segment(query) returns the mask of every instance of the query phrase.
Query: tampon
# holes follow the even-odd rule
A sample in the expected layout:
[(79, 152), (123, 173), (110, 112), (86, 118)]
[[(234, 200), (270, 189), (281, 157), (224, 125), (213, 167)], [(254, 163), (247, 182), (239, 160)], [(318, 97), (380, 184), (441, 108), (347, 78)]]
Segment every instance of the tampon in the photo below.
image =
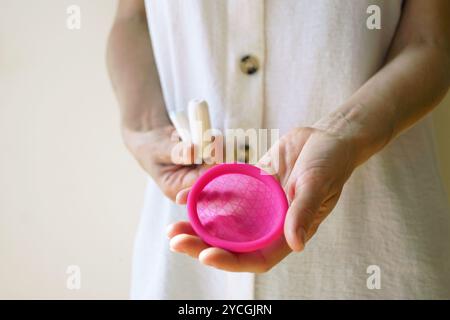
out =
[(206, 101), (198, 99), (194, 99), (189, 102), (188, 107), (188, 117), (189, 121), (190, 131), (192, 142), (196, 149), (195, 154), (195, 163), (199, 164), (202, 163), (203, 148), (204, 144), (203, 138), (204, 132), (205, 132), (211, 129), (210, 119), (208, 105)]

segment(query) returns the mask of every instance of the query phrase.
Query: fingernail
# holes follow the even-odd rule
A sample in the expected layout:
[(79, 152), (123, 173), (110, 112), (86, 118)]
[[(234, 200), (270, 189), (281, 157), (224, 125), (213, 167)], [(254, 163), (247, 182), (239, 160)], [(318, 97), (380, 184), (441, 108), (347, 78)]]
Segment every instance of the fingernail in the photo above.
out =
[(202, 250), (198, 256), (198, 259), (200, 263), (206, 266), (215, 267), (213, 264), (210, 264), (206, 263), (206, 261), (205, 257), (207, 254), (206, 255), (205, 250), (203, 250), (203, 252)]
[(299, 247), (298, 251), (302, 251), (304, 249), (306, 242), (306, 232), (304, 228), (299, 228), (298, 232), (297, 233), (300, 243), (300, 247)]
[(169, 249), (171, 252), (178, 253), (185, 253), (184, 251), (175, 249), (175, 248), (169, 245)]

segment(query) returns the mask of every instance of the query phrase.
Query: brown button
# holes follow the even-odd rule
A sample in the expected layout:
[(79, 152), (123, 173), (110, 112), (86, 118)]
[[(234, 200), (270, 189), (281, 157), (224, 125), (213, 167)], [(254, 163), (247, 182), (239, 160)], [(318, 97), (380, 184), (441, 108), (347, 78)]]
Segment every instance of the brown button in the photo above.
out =
[(256, 57), (250, 55), (246, 55), (240, 59), (240, 68), (242, 72), (249, 75), (253, 74), (257, 72), (259, 68), (259, 63)]
[[(251, 149), (249, 144), (247, 142), (245, 145), (241, 145), (239, 148), (238, 155), (239, 155), (242, 157), (237, 159), (238, 162), (250, 163), (252, 152), (251, 154)], [(253, 162), (252, 164), (254, 164)]]

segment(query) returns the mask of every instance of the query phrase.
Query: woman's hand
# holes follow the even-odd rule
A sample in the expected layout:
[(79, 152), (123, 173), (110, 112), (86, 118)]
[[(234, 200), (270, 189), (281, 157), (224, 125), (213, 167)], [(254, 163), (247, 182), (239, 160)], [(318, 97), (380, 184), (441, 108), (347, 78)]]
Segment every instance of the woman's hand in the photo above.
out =
[[(121, 115), (122, 132), (125, 144), (146, 172), (154, 179), (166, 196), (174, 200), (176, 195), (180, 190), (191, 186), (204, 168), (184, 159), (173, 159), (173, 150), (182, 145), (175, 136), (175, 129), (171, 126), (167, 113), (149, 34), (144, 1), (135, 1), (123, 0), (119, 2), (116, 17), (108, 40), (107, 59), (109, 71), (114, 90), (118, 99)], [(187, 154), (191, 146), (185, 145)]]
[(193, 147), (191, 144), (180, 142), (176, 130), (171, 126), (166, 126), (142, 132), (125, 129), (123, 131), (124, 141), (128, 148), (137, 160), (141, 166), (154, 180), (166, 196), (175, 201), (177, 194), (182, 190), (190, 187), (207, 167), (206, 165), (193, 165)]
[[(212, 247), (203, 242), (195, 233), (188, 222), (179, 222), (169, 226), (168, 231), (171, 249), (199, 259), (202, 263), (223, 270), (238, 272), (266, 272), (276, 265), (292, 251), (302, 251), (306, 243), (316, 232), (319, 226), (336, 205), (344, 185), (357, 165), (355, 147), (350, 139), (344, 138), (315, 128), (298, 128), (291, 131), (280, 139), (259, 162), (258, 166), (265, 168), (270, 166), (286, 193), (290, 204), (285, 221), (284, 236), (266, 248), (250, 253), (234, 253), (218, 248)], [(188, 190), (183, 190), (177, 197), (177, 203), (185, 203), (187, 198)]]

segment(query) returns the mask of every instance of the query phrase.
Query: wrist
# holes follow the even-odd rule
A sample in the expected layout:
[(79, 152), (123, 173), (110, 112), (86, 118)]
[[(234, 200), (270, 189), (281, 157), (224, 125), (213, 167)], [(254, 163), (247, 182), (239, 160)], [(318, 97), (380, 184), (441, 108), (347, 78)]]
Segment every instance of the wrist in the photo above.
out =
[(371, 115), (366, 107), (360, 103), (353, 105), (345, 105), (341, 107), (317, 121), (312, 127), (323, 131), (339, 139), (347, 142), (353, 147), (356, 166), (360, 165), (370, 158), (374, 154), (379, 151), (392, 139), (394, 126), (392, 120), (376, 115)]
[(138, 159), (142, 156), (148, 156), (149, 147), (156, 145), (168, 137), (170, 138), (175, 130), (172, 125), (166, 125), (160, 127), (152, 128), (147, 131), (139, 131), (122, 126), (121, 134), (124, 144), (131, 154)]
[(135, 130), (123, 124), (122, 124), (121, 128), (121, 132), (122, 140), (125, 146), (131, 154), (136, 155), (136, 150), (139, 148), (140, 142), (143, 139), (139, 137), (141, 137), (145, 135), (145, 133), (150, 131), (151, 130), (145, 131), (143, 131)]
[(122, 134), (124, 138), (134, 137), (136, 133), (137, 134), (142, 134), (160, 128), (171, 125), (171, 123), (166, 113), (160, 114), (155, 114), (155, 112), (152, 112), (151, 108), (146, 109), (142, 108), (138, 109), (128, 108), (126, 111), (121, 113), (121, 128)]
[(160, 128), (171, 124), (163, 102), (152, 101), (152, 103), (148, 103), (148, 99), (136, 98), (137, 100), (121, 104), (121, 125), (124, 130), (136, 132), (147, 132), (153, 129)]

